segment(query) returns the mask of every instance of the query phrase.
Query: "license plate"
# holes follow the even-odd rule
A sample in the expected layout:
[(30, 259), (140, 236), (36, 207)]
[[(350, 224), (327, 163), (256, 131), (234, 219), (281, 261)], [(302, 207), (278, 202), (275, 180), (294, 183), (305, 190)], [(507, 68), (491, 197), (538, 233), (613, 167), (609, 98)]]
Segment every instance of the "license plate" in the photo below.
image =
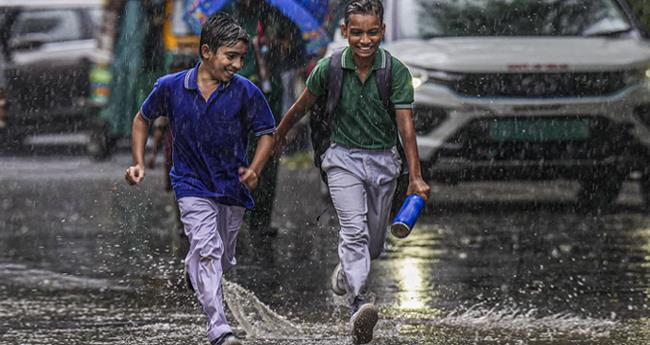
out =
[(577, 140), (584, 140), (589, 138), (590, 133), (588, 120), (582, 119), (501, 119), (490, 123), (489, 134), (491, 139), (497, 141), (554, 141)]

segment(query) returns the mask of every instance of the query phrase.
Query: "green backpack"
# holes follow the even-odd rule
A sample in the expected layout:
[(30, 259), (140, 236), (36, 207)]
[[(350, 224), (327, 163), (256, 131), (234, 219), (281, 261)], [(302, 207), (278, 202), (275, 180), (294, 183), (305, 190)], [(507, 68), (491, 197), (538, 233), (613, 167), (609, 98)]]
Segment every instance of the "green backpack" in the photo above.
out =
[[(343, 77), (342, 60), (343, 48), (334, 52), (330, 58), (327, 85), (327, 93), (319, 98), (312, 108), (310, 117), (311, 140), (314, 153), (314, 165), (320, 169), (322, 179), (327, 185), (327, 175), (321, 168), (321, 156), (330, 146), (331, 122), (331, 117), (335, 110), (340, 100)], [(392, 57), (388, 51), (385, 51), (386, 55), (386, 64), (384, 68), (379, 69), (375, 72), (378, 89), (383, 105), (392, 118), (396, 126), (395, 112), (394, 107), (390, 99), (392, 84), (391, 71), (392, 73)], [(398, 179), (397, 186), (393, 200), (392, 212), (391, 217), (398, 210), (406, 196), (406, 192), (408, 185), (408, 174), (407, 163), (404, 151), (398, 139), (397, 146), (402, 162), (402, 174)]]

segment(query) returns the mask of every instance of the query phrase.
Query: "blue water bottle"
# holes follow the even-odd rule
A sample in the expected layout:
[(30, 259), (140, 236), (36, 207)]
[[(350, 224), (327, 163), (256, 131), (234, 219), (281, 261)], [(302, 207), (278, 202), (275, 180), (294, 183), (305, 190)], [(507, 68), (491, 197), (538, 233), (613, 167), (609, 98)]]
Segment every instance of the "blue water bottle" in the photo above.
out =
[(391, 232), (395, 237), (402, 238), (407, 237), (410, 233), (425, 204), (424, 198), (417, 194), (411, 194), (406, 199), (395, 217), (391, 226)]

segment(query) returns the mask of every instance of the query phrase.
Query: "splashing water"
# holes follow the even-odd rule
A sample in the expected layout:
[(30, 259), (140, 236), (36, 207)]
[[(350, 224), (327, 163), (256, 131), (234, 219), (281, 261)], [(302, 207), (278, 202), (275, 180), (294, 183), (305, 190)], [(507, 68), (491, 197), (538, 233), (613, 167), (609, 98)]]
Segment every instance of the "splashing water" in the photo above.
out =
[(430, 318), (426, 321), (422, 315), (414, 315), (414, 318), (394, 318), (391, 323), (427, 325), (434, 328), (444, 327), (451, 327), (462, 332), (488, 334), (522, 334), (531, 335), (535, 334), (538, 339), (549, 339), (561, 337), (589, 339), (600, 339), (610, 337), (613, 330), (623, 332), (625, 327), (619, 321), (612, 319), (603, 319), (580, 316), (567, 312), (541, 316), (537, 309), (523, 309), (515, 307), (500, 306), (485, 308), (481, 303), (462, 311), (452, 311), (448, 314)]
[(256, 338), (266, 338), (271, 339), (275, 338), (298, 337), (304, 335), (302, 328), (294, 324), (272, 310), (258, 299), (252, 292), (233, 282), (223, 279), (223, 289), (226, 303), (236, 321), (246, 332), (248, 336)]
[(537, 309), (532, 309), (527, 311), (511, 308), (498, 309), (494, 308), (488, 310), (480, 309), (471, 309), (466, 311), (461, 314), (452, 313), (440, 320), (441, 324), (469, 327), (485, 330), (490, 329), (500, 329), (516, 331), (549, 330), (566, 334), (587, 335), (594, 337), (602, 337), (609, 336), (609, 331), (617, 327), (619, 322), (612, 320), (597, 319), (577, 316), (570, 313), (558, 313), (542, 317), (537, 316)]
[[(415, 320), (392, 318), (388, 315), (384, 315), (384, 320), (379, 323), (376, 330), (379, 337), (401, 337), (395, 330), (407, 325), (412, 321), (423, 326), (427, 324), (435, 328), (442, 327), (451, 327), (462, 333), (481, 333), (497, 335), (502, 332), (520, 334), (536, 334), (539, 339), (562, 337), (585, 337), (589, 339), (608, 338), (615, 329), (622, 330), (619, 321), (579, 316), (569, 313), (558, 313), (541, 317), (536, 309), (524, 310), (514, 307), (499, 306), (488, 309), (479, 304), (463, 311), (452, 311), (448, 314), (430, 318), (428, 322), (419, 317)], [(308, 339), (319, 334), (318, 338), (327, 337), (326, 332), (313, 325), (304, 324), (296, 325), (274, 311), (262, 302), (250, 291), (235, 283), (224, 280), (223, 285), (226, 302), (235, 320), (250, 338), (265, 339)], [(345, 329), (339, 329), (328, 336), (346, 335)]]

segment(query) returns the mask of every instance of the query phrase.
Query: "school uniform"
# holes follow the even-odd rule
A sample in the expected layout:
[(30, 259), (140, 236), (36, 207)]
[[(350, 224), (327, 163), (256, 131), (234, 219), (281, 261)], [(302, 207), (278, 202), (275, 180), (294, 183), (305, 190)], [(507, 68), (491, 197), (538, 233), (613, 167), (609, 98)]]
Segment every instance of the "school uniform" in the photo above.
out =
[(207, 101), (202, 96), (197, 83), (198, 64), (195, 68), (161, 77), (141, 107), (141, 113), (144, 118), (151, 121), (160, 116), (168, 116), (170, 129), (173, 135), (171, 182), (178, 203), (185, 232), (190, 242), (190, 248), (184, 263), (198, 299), (208, 318), (208, 337), (211, 341), (232, 330), (225, 319), (221, 282), (222, 275), (236, 264), (235, 253), (236, 241), (245, 209), (255, 206), (250, 191), (239, 180), (238, 167), (249, 166), (246, 151), (249, 132), (257, 136), (274, 133), (275, 122), (266, 99), (260, 90), (246, 78), (236, 75), (226, 84), (220, 84)]
[[(364, 82), (360, 79), (354, 64), (351, 50), (346, 47), (341, 57), (343, 76), (340, 102), (332, 114), (331, 125), (330, 147), (322, 156), (321, 169), (326, 172), (330, 194), (340, 222), (338, 254), (345, 277), (348, 302), (352, 304), (362, 294), (370, 269), (371, 260), (379, 257), (384, 248), (392, 199), (402, 164), (396, 145), (399, 139), (395, 119), (386, 110), (377, 87), (376, 70), (386, 68), (387, 54), (380, 48), (375, 55), (373, 65)], [(396, 109), (413, 108), (414, 96), (410, 72), (402, 62), (392, 56), (392, 83), (390, 100)], [(323, 58), (308, 77), (306, 84), (308, 89), (317, 96), (325, 95), (327, 91), (330, 58)]]

